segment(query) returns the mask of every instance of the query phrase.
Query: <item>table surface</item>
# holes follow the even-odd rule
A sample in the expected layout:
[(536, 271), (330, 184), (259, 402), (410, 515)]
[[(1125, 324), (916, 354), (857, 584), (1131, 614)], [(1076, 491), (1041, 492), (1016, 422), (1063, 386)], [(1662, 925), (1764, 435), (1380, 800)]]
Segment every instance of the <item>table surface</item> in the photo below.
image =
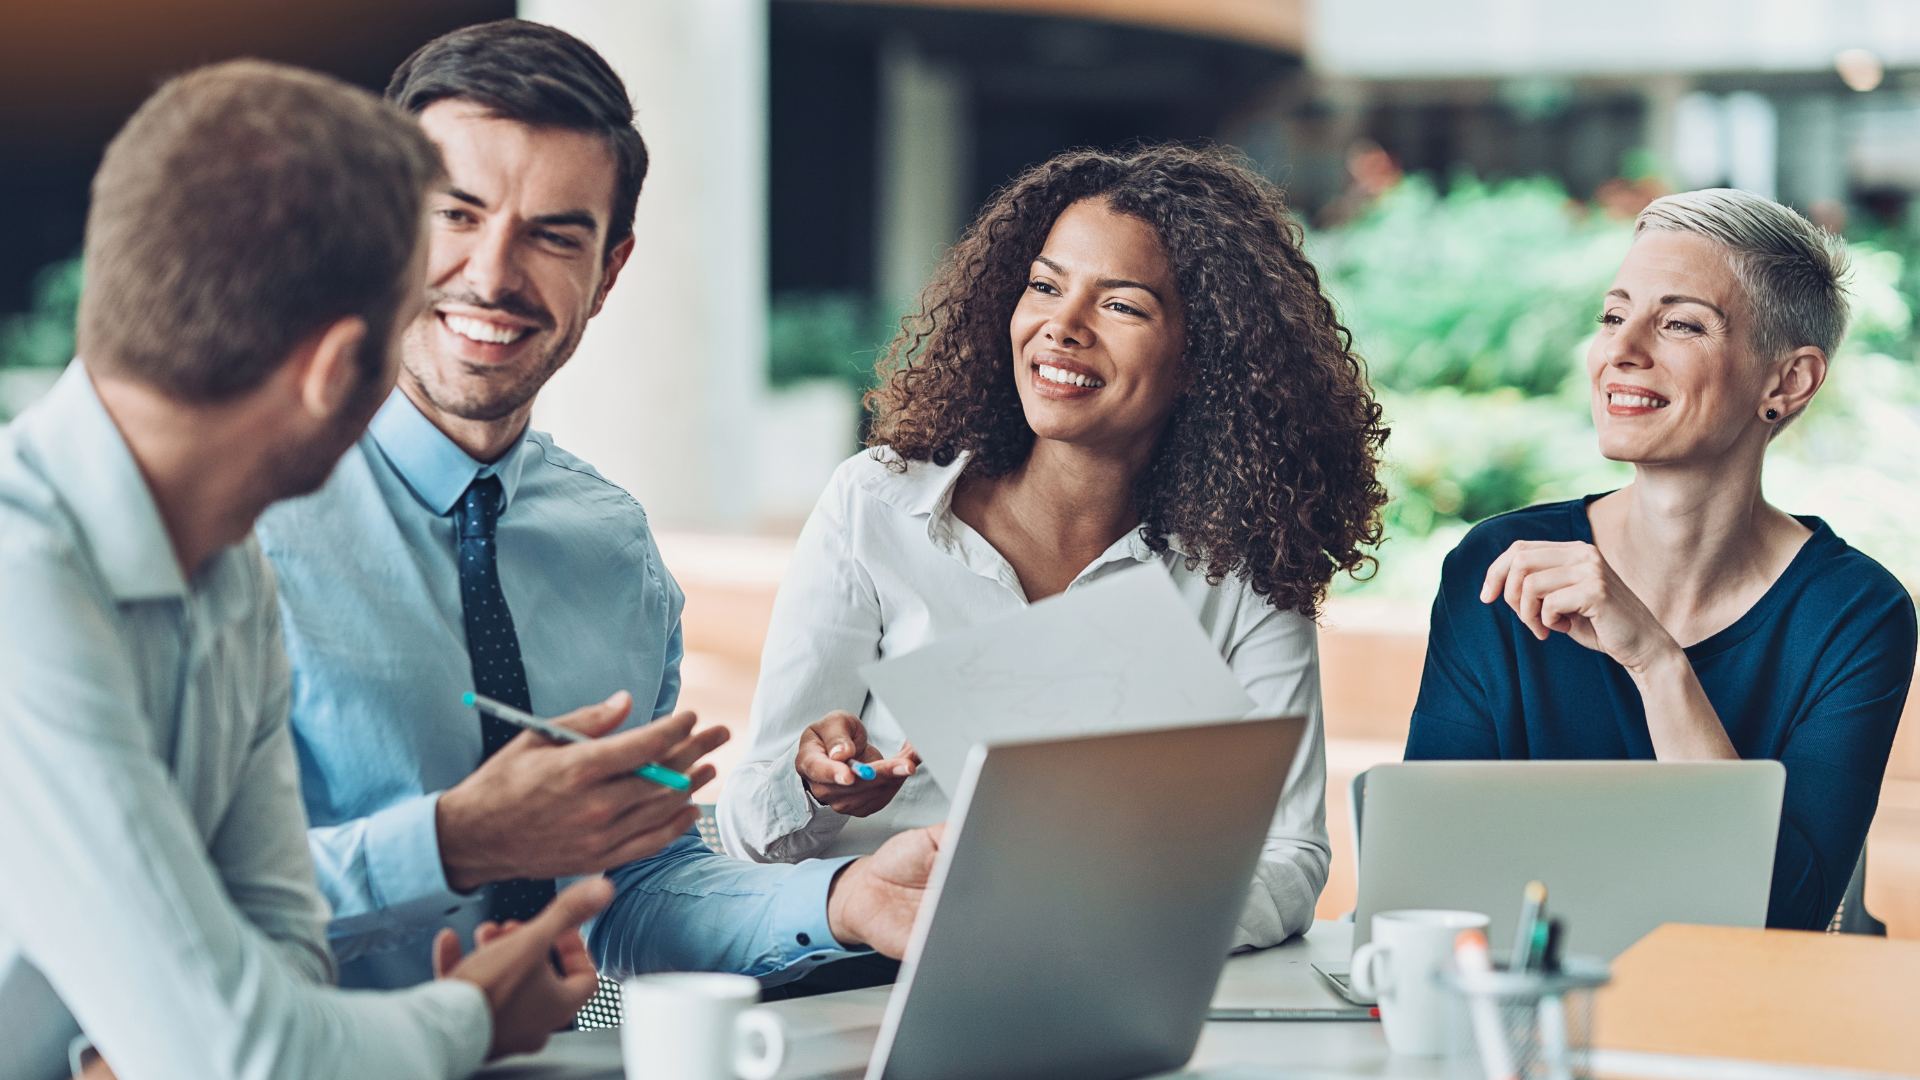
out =
[[(1441, 1075), (1440, 1061), (1390, 1056), (1379, 1023), (1346, 1021), (1232, 1021), (1207, 1023), (1188, 1069), (1257, 1077), (1282, 1068), (1291, 1076), (1322, 1074), (1398, 1077), (1427, 1080)], [(890, 988), (882, 987), (771, 1003), (767, 1006), (782, 1015), (788, 1031), (788, 1055), (778, 1080), (859, 1075), (878, 1029)], [(1346, 962), (1350, 952), (1351, 924), (1319, 920), (1308, 934), (1272, 948), (1233, 957), (1226, 964), (1213, 1003), (1217, 1007), (1333, 1007), (1346, 1004), (1331, 993), (1309, 965), (1315, 961)], [(540, 1054), (502, 1060), (479, 1074), (487, 1080), (619, 1080), (623, 1076), (617, 1033), (610, 1031), (557, 1034)]]

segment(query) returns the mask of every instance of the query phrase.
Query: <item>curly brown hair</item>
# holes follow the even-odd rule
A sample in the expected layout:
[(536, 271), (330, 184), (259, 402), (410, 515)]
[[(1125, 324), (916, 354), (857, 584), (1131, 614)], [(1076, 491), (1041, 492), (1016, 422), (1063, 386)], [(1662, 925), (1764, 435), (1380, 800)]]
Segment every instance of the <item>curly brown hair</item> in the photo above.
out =
[(1358, 356), (1300, 245), (1303, 230), (1287, 216), (1283, 194), (1225, 149), (1156, 144), (1123, 154), (1084, 150), (1066, 152), (1024, 173), (993, 196), (949, 255), (878, 365), (880, 384), (866, 399), (875, 416), (867, 445), (890, 447), (902, 460), (947, 465), (967, 451), (969, 474), (1001, 477), (1025, 461), (1034, 442), (1016, 388), (1009, 320), (1029, 281), (1030, 269), (1058, 216), (1071, 204), (1095, 198), (1156, 228), (1173, 269), (1185, 312), (1184, 389), (1133, 492), (1144, 541), (1164, 556), (1174, 535), (1215, 584), (1234, 574), (1277, 607), (1315, 616), (1334, 573), (1370, 567), (1387, 495), (1376, 474), (1387, 431)]

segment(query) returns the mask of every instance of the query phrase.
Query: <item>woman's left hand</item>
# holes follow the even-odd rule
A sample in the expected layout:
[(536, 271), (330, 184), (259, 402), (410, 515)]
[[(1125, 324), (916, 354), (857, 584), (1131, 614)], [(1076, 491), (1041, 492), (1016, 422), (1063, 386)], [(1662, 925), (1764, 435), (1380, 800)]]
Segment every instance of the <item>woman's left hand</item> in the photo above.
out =
[(1657, 661), (1671, 658), (1678, 649), (1677, 643), (1634, 593), (1622, 581), (1593, 544), (1582, 542), (1516, 541), (1490, 565), (1479, 597), (1484, 604), (1503, 598), (1527, 628), (1540, 640), (1546, 640), (1553, 631), (1563, 632), (1584, 647), (1604, 653), (1635, 674), (1643, 673)]

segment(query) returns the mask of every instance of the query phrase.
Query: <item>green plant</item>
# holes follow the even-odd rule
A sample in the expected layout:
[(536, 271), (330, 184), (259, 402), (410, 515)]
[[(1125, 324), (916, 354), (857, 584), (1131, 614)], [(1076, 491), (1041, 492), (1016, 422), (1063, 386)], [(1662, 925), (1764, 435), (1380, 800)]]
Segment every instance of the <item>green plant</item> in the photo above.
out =
[(67, 363), (75, 353), (75, 323), (82, 282), (81, 259), (77, 256), (44, 266), (36, 275), (33, 288), (34, 301), (31, 311), (7, 317), (0, 325), (0, 367), (58, 367)]
[[(1313, 251), (1374, 375), (1393, 434), (1386, 449), (1386, 479), (1392, 495), (1378, 574), (1366, 582), (1341, 581), (1339, 591), (1417, 602), (1431, 600), (1443, 558), (1474, 521), (1526, 505), (1607, 490), (1632, 480), (1631, 468), (1599, 457), (1581, 363), (1597, 304), (1630, 240), (1629, 227), (1568, 210), (1562, 193), (1547, 180), (1488, 187), (1460, 181), (1445, 199), (1418, 178), (1389, 194), (1369, 216), (1343, 230), (1314, 234)], [(1791, 512), (1821, 516), (1845, 539), (1886, 566), (1911, 588), (1920, 588), (1920, 556), (1910, 541), (1920, 527), (1920, 343), (1914, 315), (1920, 308), (1920, 229), (1898, 228), (1857, 235), (1851, 244), (1853, 321), (1850, 336), (1834, 358), (1828, 383), (1802, 420), (1786, 431), (1769, 451), (1765, 486), (1770, 501)]]
[(768, 329), (769, 363), (769, 382), (778, 388), (809, 379), (836, 378), (862, 391), (871, 384), (876, 357), (893, 330), (879, 321), (874, 303), (859, 293), (806, 291), (776, 294), (771, 302)]
[(1456, 178), (1442, 197), (1426, 177), (1414, 176), (1395, 187), (1365, 216), (1346, 228), (1313, 234), (1308, 246), (1378, 386), (1408, 392), (1445, 386), (1476, 393), (1510, 387), (1530, 397), (1554, 394), (1565, 377), (1569, 351), (1591, 333), (1598, 302), (1630, 242), (1630, 226), (1604, 218), (1570, 201), (1562, 188), (1546, 178), (1485, 185), (1467, 175)]

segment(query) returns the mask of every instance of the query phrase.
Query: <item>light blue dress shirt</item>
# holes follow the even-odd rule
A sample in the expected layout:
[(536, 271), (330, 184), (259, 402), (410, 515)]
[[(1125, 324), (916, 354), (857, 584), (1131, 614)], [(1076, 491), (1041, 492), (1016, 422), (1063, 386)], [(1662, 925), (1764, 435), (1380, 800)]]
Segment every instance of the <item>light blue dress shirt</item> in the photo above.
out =
[[(637, 703), (629, 725), (670, 713), (679, 692), (682, 593), (662, 564), (639, 503), (539, 432), (530, 431), (500, 460), (486, 466), (465, 455), (397, 389), (320, 492), (273, 507), (256, 532), (278, 575), (283, 633), (293, 668), (292, 720), (319, 884), (334, 909), (328, 933), (346, 986), (395, 987), (431, 978), (430, 941), (443, 925), (468, 936), (485, 914), (485, 891), (457, 894), (446, 882), (435, 827), (435, 799), (477, 767), (482, 751), (480, 721), (459, 699), (471, 688), (451, 511), (476, 476), (498, 475), (506, 495), (495, 538), (500, 579), (518, 634), (535, 713), (556, 716), (628, 689)], [(664, 970), (732, 970), (777, 985), (846, 954), (827, 929), (826, 898), (833, 875), (847, 859), (765, 867), (713, 854), (691, 832), (662, 853), (609, 872), (617, 897), (591, 928), (588, 945), (607, 974)]]
[(459, 1078), (479, 1068), (493, 1035), (486, 1000), (473, 984), (452, 978), (389, 994), (343, 993), (324, 985), (334, 973), (324, 936), (326, 910), (314, 881), (287, 713), (290, 673), (280, 641), (272, 572), (252, 541), (218, 551), (190, 578), (183, 574), (154, 500), (128, 447), (77, 361), (43, 399), (0, 433), (0, 1079), (65, 1080), (69, 1039), (82, 1029), (122, 1078)]

